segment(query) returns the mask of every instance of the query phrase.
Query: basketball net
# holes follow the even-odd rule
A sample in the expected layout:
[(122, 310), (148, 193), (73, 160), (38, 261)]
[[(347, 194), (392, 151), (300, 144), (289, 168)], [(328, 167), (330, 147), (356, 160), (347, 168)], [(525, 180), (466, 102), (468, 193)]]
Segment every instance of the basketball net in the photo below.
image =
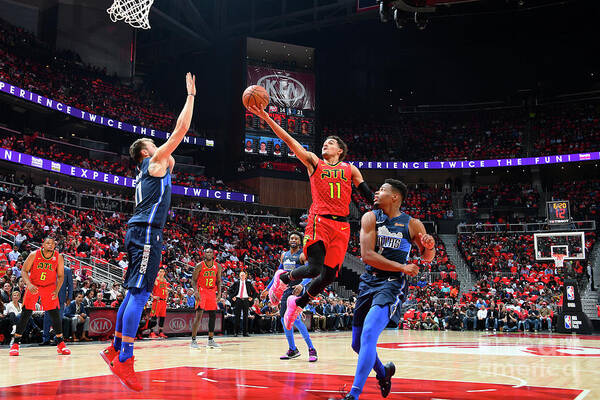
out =
[(135, 28), (150, 29), (150, 26), (148, 18), (150, 10), (154, 0), (114, 0), (113, 4), (107, 11), (112, 21), (115, 22), (122, 20)]
[(562, 254), (552, 254), (552, 258), (554, 259), (555, 263), (555, 269), (556, 267), (557, 271), (561, 271), (563, 267), (564, 263), (564, 258), (565, 260), (566, 255)]

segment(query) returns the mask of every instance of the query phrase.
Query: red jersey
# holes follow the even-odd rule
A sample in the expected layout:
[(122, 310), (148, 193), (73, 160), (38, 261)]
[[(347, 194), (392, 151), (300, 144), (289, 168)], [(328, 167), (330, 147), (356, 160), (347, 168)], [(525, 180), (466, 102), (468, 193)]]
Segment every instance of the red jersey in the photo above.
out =
[(56, 285), (59, 253), (55, 250), (49, 258), (44, 257), (40, 248), (35, 252), (35, 256), (29, 274), (29, 279), (33, 285), (43, 287), (52, 285)]
[(351, 201), (352, 186), (352, 172), (351, 165), (343, 161), (333, 165), (328, 164), (324, 160), (319, 159), (317, 167), (310, 177), (311, 190), (312, 196), (312, 204), (310, 210), (310, 215), (328, 215), (347, 216), (349, 213), (349, 205)]
[(158, 296), (161, 300), (166, 301), (168, 297), (168, 292), (170, 285), (166, 280), (156, 280), (155, 286), (154, 287), (152, 293), (153, 296)]
[(214, 261), (212, 267), (207, 266), (203, 260), (200, 264), (201, 266), (200, 272), (198, 276), (197, 287), (200, 289), (205, 289), (212, 290), (216, 289), (216, 285), (218, 269), (218, 264)]

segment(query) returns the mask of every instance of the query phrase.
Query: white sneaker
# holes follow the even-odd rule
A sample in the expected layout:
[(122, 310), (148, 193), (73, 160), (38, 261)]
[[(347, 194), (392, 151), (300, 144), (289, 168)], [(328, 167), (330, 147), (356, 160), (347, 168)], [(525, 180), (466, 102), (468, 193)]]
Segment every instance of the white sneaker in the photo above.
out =
[(195, 349), (199, 349), (200, 347), (196, 340), (192, 340), (190, 346), (190, 347)]
[(220, 348), (221, 346), (217, 343), (213, 340), (215, 339), (209, 339), (208, 342), (208, 347), (211, 348)]

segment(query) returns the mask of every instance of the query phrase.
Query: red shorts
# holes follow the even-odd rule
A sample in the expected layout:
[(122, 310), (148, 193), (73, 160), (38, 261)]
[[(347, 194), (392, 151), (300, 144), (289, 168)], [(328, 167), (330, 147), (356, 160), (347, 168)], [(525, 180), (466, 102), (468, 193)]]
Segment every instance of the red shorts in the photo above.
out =
[(322, 241), (325, 246), (325, 257), (324, 264), (329, 267), (334, 268), (340, 267), (343, 263), (347, 249), (350, 236), (350, 226), (348, 222), (337, 221), (320, 216), (309, 215), (304, 237), (304, 253), (307, 258), (308, 256), (306, 253), (307, 248), (318, 241)]
[(151, 312), (151, 316), (162, 317), (166, 317), (167, 302), (164, 300), (154, 300), (152, 304)]
[(200, 309), (208, 311), (217, 310), (216, 290), (199, 288), (199, 292), (200, 300), (196, 305), (196, 309)]
[(56, 285), (51, 285), (43, 287), (38, 287), (38, 293), (34, 294), (27, 290), (26, 290), (23, 301), (23, 306), (29, 310), (36, 311), (36, 304), (39, 298), (41, 298), (41, 305), (43, 310), (47, 311), (59, 308), (59, 301), (58, 296), (54, 299), (52, 299), (52, 291), (56, 290)]

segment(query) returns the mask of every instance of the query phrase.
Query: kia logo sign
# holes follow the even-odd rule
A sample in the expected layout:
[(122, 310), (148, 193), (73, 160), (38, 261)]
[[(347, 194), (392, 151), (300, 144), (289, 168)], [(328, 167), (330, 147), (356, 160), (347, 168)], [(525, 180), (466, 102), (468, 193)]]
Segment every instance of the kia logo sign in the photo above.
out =
[(112, 321), (106, 318), (95, 318), (90, 324), (90, 330), (97, 333), (102, 334), (108, 333), (112, 331), (113, 325)]
[(276, 102), (282, 103), (288, 107), (293, 107), (296, 102), (304, 98), (306, 90), (303, 84), (299, 81), (288, 76), (273, 74), (271, 75), (267, 75), (262, 77), (258, 80), (257, 85), (264, 87), (271, 98)]
[(169, 322), (169, 326), (172, 331), (179, 332), (184, 331), (186, 327), (186, 323), (184, 319), (182, 318), (174, 318)]

